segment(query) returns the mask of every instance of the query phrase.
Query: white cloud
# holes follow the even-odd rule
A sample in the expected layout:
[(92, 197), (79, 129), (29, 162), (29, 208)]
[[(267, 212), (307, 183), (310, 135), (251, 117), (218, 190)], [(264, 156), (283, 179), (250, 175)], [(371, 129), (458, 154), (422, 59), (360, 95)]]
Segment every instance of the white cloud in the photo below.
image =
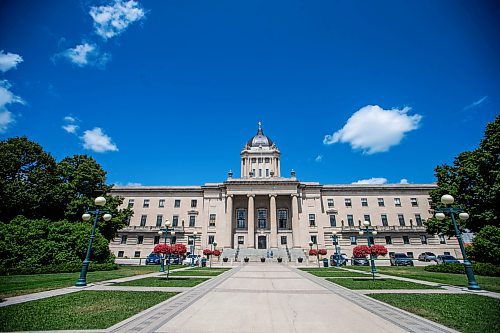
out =
[(67, 122), (72, 123), (76, 122), (76, 118), (75, 118), (71, 116), (66, 116), (62, 119)]
[(65, 131), (69, 133), (74, 134), (76, 133), (76, 131), (79, 127), (78, 125), (70, 124), (66, 125), (63, 125), (62, 127)]
[(483, 96), (483, 97), (476, 101), (466, 106), (465, 106), (463, 110), (467, 110), (468, 109), (473, 108), (480, 105), (481, 104), (489, 97), (487, 96)]
[(400, 184), (409, 184), (408, 180), (406, 179), (401, 179), (400, 182)]
[(115, 0), (113, 5), (103, 6), (92, 6), (89, 13), (94, 21), (95, 32), (100, 36), (106, 40), (122, 33), (126, 30), (129, 25), (144, 18), (145, 18), (145, 12), (138, 2), (132, 0), (128, 1), (119, 0)]
[(142, 184), (140, 183), (132, 182), (128, 182), (126, 186), (142, 186)]
[(11, 86), (7, 80), (0, 80), (0, 133), (5, 133), (11, 124), (12, 125), (15, 121), (14, 116), (11, 111), (7, 110), (7, 105), (14, 104), (25, 104), (24, 100), (18, 96), (14, 95), (10, 90)]
[(365, 179), (359, 180), (355, 182), (351, 183), (354, 184), (385, 184), (387, 183), (387, 179), (385, 178), (372, 178), (368, 179)]
[(323, 159), (323, 155), (318, 155), (315, 159), (316, 162), (321, 162)]
[(388, 151), (391, 147), (399, 144), (407, 132), (417, 129), (422, 118), (422, 115), (416, 114), (411, 116), (407, 115), (411, 108), (405, 107), (402, 109), (393, 108), (395, 109), (385, 110), (377, 105), (368, 105), (355, 112), (348, 120), (344, 127), (331, 135), (325, 135), (323, 142), (327, 146), (338, 142), (349, 143), (353, 149), (360, 149), (367, 154), (371, 154)]
[(55, 58), (61, 57), (65, 58), (76, 65), (80, 67), (90, 66), (94, 66), (98, 68), (104, 68), (107, 63), (111, 60), (111, 55), (108, 53), (101, 53), (98, 48), (96, 44), (91, 44), (84, 42), (84, 43), (77, 45), (73, 48), (70, 48), (56, 55)]
[(4, 53), (4, 50), (0, 50), (0, 71), (5, 72), (9, 70), (17, 67), (17, 65), (23, 61), (23, 59), (20, 55), (12, 53)]
[(105, 134), (104, 133), (101, 128), (97, 127), (95, 129), (89, 130), (84, 131), (84, 135), (81, 137), (84, 143), (84, 148), (97, 152), (118, 151), (117, 146), (112, 142), (110, 137)]

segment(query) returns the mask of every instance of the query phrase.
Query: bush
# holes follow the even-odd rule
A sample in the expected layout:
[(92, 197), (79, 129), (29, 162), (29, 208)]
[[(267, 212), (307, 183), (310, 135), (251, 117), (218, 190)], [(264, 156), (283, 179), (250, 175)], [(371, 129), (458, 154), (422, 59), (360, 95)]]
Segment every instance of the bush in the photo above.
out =
[(353, 248), (353, 256), (357, 258), (365, 258), (369, 253), (370, 255), (370, 249), (368, 246), (364, 245), (359, 245)]
[[(64, 264), (54, 265), (48, 265), (40, 267), (27, 267), (7, 269), (7, 270), (0, 269), (0, 275), (21, 275), (38, 274), (59, 273), (63, 273), (80, 272), (82, 267), (82, 262), (69, 262)], [(98, 264), (93, 262), (91, 262), (89, 266), (88, 271), (106, 271), (115, 270), (119, 267), (117, 264), (111, 263)]]
[(473, 240), (473, 244), (468, 253), (470, 253), (472, 258), (478, 262), (491, 263), (496, 265), (500, 265), (500, 228), (493, 226), (486, 226), (476, 233)]
[[(465, 274), (465, 269), (463, 264), (444, 264), (440, 265), (436, 265), (426, 266), (424, 269), (425, 271), (447, 273), (458, 274)], [(486, 276), (500, 277), (500, 266), (487, 263), (474, 263), (473, 266), (474, 273), (477, 275)]]

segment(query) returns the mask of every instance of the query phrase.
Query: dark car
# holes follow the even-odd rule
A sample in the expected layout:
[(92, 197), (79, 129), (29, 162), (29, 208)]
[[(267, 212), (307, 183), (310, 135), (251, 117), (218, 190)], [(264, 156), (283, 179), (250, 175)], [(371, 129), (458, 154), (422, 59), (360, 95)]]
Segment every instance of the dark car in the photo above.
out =
[(436, 259), (436, 262), (439, 264), (445, 264), (456, 263), (460, 263), (456, 258), (450, 255), (438, 255)]
[(146, 265), (159, 265), (161, 260), (159, 255), (155, 253), (151, 253), (147, 256), (146, 261)]
[(405, 254), (403, 253), (395, 253), (390, 259), (391, 266), (414, 266), (413, 261), (412, 259)]
[(181, 264), (182, 262), (182, 258), (178, 257), (180, 256), (175, 255), (171, 255), (169, 259), (171, 265), (172, 264)]
[(353, 257), (351, 260), (352, 265), (361, 266), (369, 266), (369, 260), (365, 257)]
[(436, 260), (436, 255), (434, 253), (430, 252), (424, 252), (419, 255), (418, 258), (419, 261), (423, 261), (427, 262)]
[(340, 266), (344, 266), (347, 264), (347, 260), (348, 260), (346, 256), (342, 254), (334, 254), (330, 256), (330, 266), (337, 266), (337, 264)]

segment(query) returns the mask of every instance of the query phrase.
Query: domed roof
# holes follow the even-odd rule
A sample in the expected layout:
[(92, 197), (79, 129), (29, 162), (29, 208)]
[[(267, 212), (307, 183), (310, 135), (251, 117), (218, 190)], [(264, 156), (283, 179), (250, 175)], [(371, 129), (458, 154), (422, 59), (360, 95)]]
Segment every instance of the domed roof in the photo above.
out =
[(262, 130), (261, 123), (260, 121), (258, 124), (258, 131), (256, 135), (247, 142), (247, 145), (251, 147), (258, 147), (260, 146), (265, 147), (269, 147), (273, 145), (273, 144), (272, 140), (265, 135), (264, 134)]

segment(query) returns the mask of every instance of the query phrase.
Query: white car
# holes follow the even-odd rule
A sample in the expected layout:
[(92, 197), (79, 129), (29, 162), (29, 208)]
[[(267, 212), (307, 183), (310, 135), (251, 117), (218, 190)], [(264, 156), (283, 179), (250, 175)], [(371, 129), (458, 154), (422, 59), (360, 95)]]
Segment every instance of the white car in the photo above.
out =
[(182, 262), (182, 265), (192, 265), (193, 261), (195, 266), (198, 265), (199, 259), (199, 257), (197, 255), (191, 254), (192, 255), (188, 255)]

